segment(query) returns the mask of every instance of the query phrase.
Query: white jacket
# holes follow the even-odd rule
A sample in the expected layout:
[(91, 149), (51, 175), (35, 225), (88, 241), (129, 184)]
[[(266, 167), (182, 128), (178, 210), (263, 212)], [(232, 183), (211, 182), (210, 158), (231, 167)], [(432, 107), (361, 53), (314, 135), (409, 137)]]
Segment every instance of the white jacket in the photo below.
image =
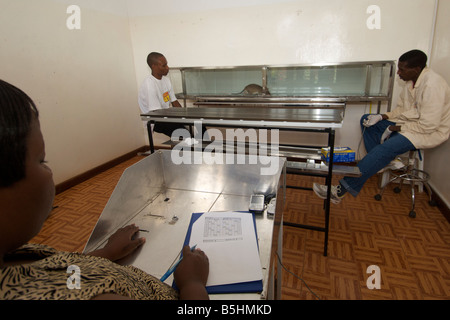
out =
[(450, 89), (446, 81), (439, 75), (430, 69), (426, 67), (421, 73), (414, 87), (412, 81), (408, 81), (399, 98), (397, 106), (393, 111), (386, 113), (390, 121), (394, 122), (402, 127), (400, 133), (410, 140), (413, 145), (418, 149), (434, 148), (444, 142), (449, 138), (450, 130)]

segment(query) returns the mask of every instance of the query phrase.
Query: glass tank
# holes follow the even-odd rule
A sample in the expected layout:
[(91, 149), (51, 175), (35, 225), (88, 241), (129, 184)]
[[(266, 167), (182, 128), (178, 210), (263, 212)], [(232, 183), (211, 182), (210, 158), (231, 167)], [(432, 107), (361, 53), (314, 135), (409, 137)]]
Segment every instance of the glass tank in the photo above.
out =
[(321, 65), (283, 66), (252, 66), (230, 67), (203, 67), (171, 68), (169, 73), (175, 92), (179, 98), (194, 99), (201, 97), (263, 97), (267, 99), (277, 98), (335, 97), (351, 100), (372, 100), (385, 101), (390, 100), (395, 72), (395, 63), (391, 61), (378, 61), (374, 62), (359, 62)]
[(240, 95), (247, 84), (257, 84), (263, 86), (261, 69), (241, 68), (237, 69), (216, 69), (194, 70), (187, 70), (185, 74), (186, 94), (190, 96), (227, 95)]
[[(295, 97), (310, 96), (326, 97), (331, 96), (358, 96), (373, 95), (380, 96), (387, 95), (387, 88), (381, 86), (381, 65), (371, 69), (373, 73), (371, 79), (367, 79), (368, 73), (367, 66), (363, 65), (344, 65), (340, 66), (308, 67), (310, 68), (298, 67), (291, 68), (287, 67), (273, 68), (268, 68), (267, 77), (267, 85), (272, 96), (291, 96)], [(367, 80), (371, 83), (370, 87), (367, 86)], [(373, 72), (375, 68), (377, 72)]]

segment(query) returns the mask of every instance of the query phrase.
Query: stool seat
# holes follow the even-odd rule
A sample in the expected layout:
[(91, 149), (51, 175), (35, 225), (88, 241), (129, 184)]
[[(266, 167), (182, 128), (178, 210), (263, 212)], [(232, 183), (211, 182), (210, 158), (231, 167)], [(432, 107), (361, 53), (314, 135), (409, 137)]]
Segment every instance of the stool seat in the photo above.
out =
[(408, 165), (400, 169), (396, 170), (388, 169), (385, 171), (390, 177), (389, 181), (382, 186), (378, 194), (374, 198), (379, 201), (382, 199), (382, 195), (386, 186), (394, 181), (399, 180), (400, 184), (394, 188), (394, 192), (397, 193), (401, 192), (402, 184), (406, 181), (410, 183), (411, 189), (411, 195), (412, 207), (408, 215), (412, 218), (416, 218), (415, 205), (415, 185), (421, 183), (425, 186), (429, 196), (429, 204), (434, 207), (436, 203), (432, 198), (432, 192), (429, 186), (428, 181), (430, 179), (430, 175), (423, 170), (416, 169), (416, 157), (418, 150), (411, 150), (409, 153)]

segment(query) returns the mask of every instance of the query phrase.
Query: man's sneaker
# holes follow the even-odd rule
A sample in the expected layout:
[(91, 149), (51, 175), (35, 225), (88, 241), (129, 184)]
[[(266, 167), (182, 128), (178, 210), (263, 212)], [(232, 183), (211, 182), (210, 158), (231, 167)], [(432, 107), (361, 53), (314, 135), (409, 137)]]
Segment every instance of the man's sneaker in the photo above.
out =
[[(331, 192), (330, 201), (334, 204), (339, 204), (344, 196), (346, 195), (338, 196), (338, 192), (339, 192), (341, 187), (342, 186), (338, 185), (336, 186), (331, 186)], [(313, 185), (313, 189), (315, 193), (318, 197), (322, 199), (326, 199), (327, 197), (327, 187), (328, 186), (315, 183)]]

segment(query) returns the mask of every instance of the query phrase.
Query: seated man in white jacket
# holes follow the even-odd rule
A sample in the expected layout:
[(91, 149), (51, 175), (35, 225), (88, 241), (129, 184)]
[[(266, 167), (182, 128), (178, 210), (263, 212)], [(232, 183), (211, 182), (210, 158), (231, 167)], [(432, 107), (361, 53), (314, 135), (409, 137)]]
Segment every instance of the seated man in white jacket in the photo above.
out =
[[(367, 154), (357, 165), (362, 175), (358, 177), (345, 177), (339, 181), (339, 185), (331, 187), (331, 203), (338, 204), (347, 192), (356, 197), (368, 179), (386, 166), (398, 156), (410, 150), (432, 148), (441, 144), (449, 138), (450, 130), (450, 89), (446, 81), (438, 74), (426, 67), (427, 59), (426, 54), (418, 50), (413, 50), (404, 54), (399, 58), (398, 69), (398, 76), (407, 83), (401, 94), (396, 108), (391, 113), (364, 115), (361, 119), (361, 126)], [(327, 195), (327, 186), (314, 183), (313, 189), (318, 197), (325, 199)]]

